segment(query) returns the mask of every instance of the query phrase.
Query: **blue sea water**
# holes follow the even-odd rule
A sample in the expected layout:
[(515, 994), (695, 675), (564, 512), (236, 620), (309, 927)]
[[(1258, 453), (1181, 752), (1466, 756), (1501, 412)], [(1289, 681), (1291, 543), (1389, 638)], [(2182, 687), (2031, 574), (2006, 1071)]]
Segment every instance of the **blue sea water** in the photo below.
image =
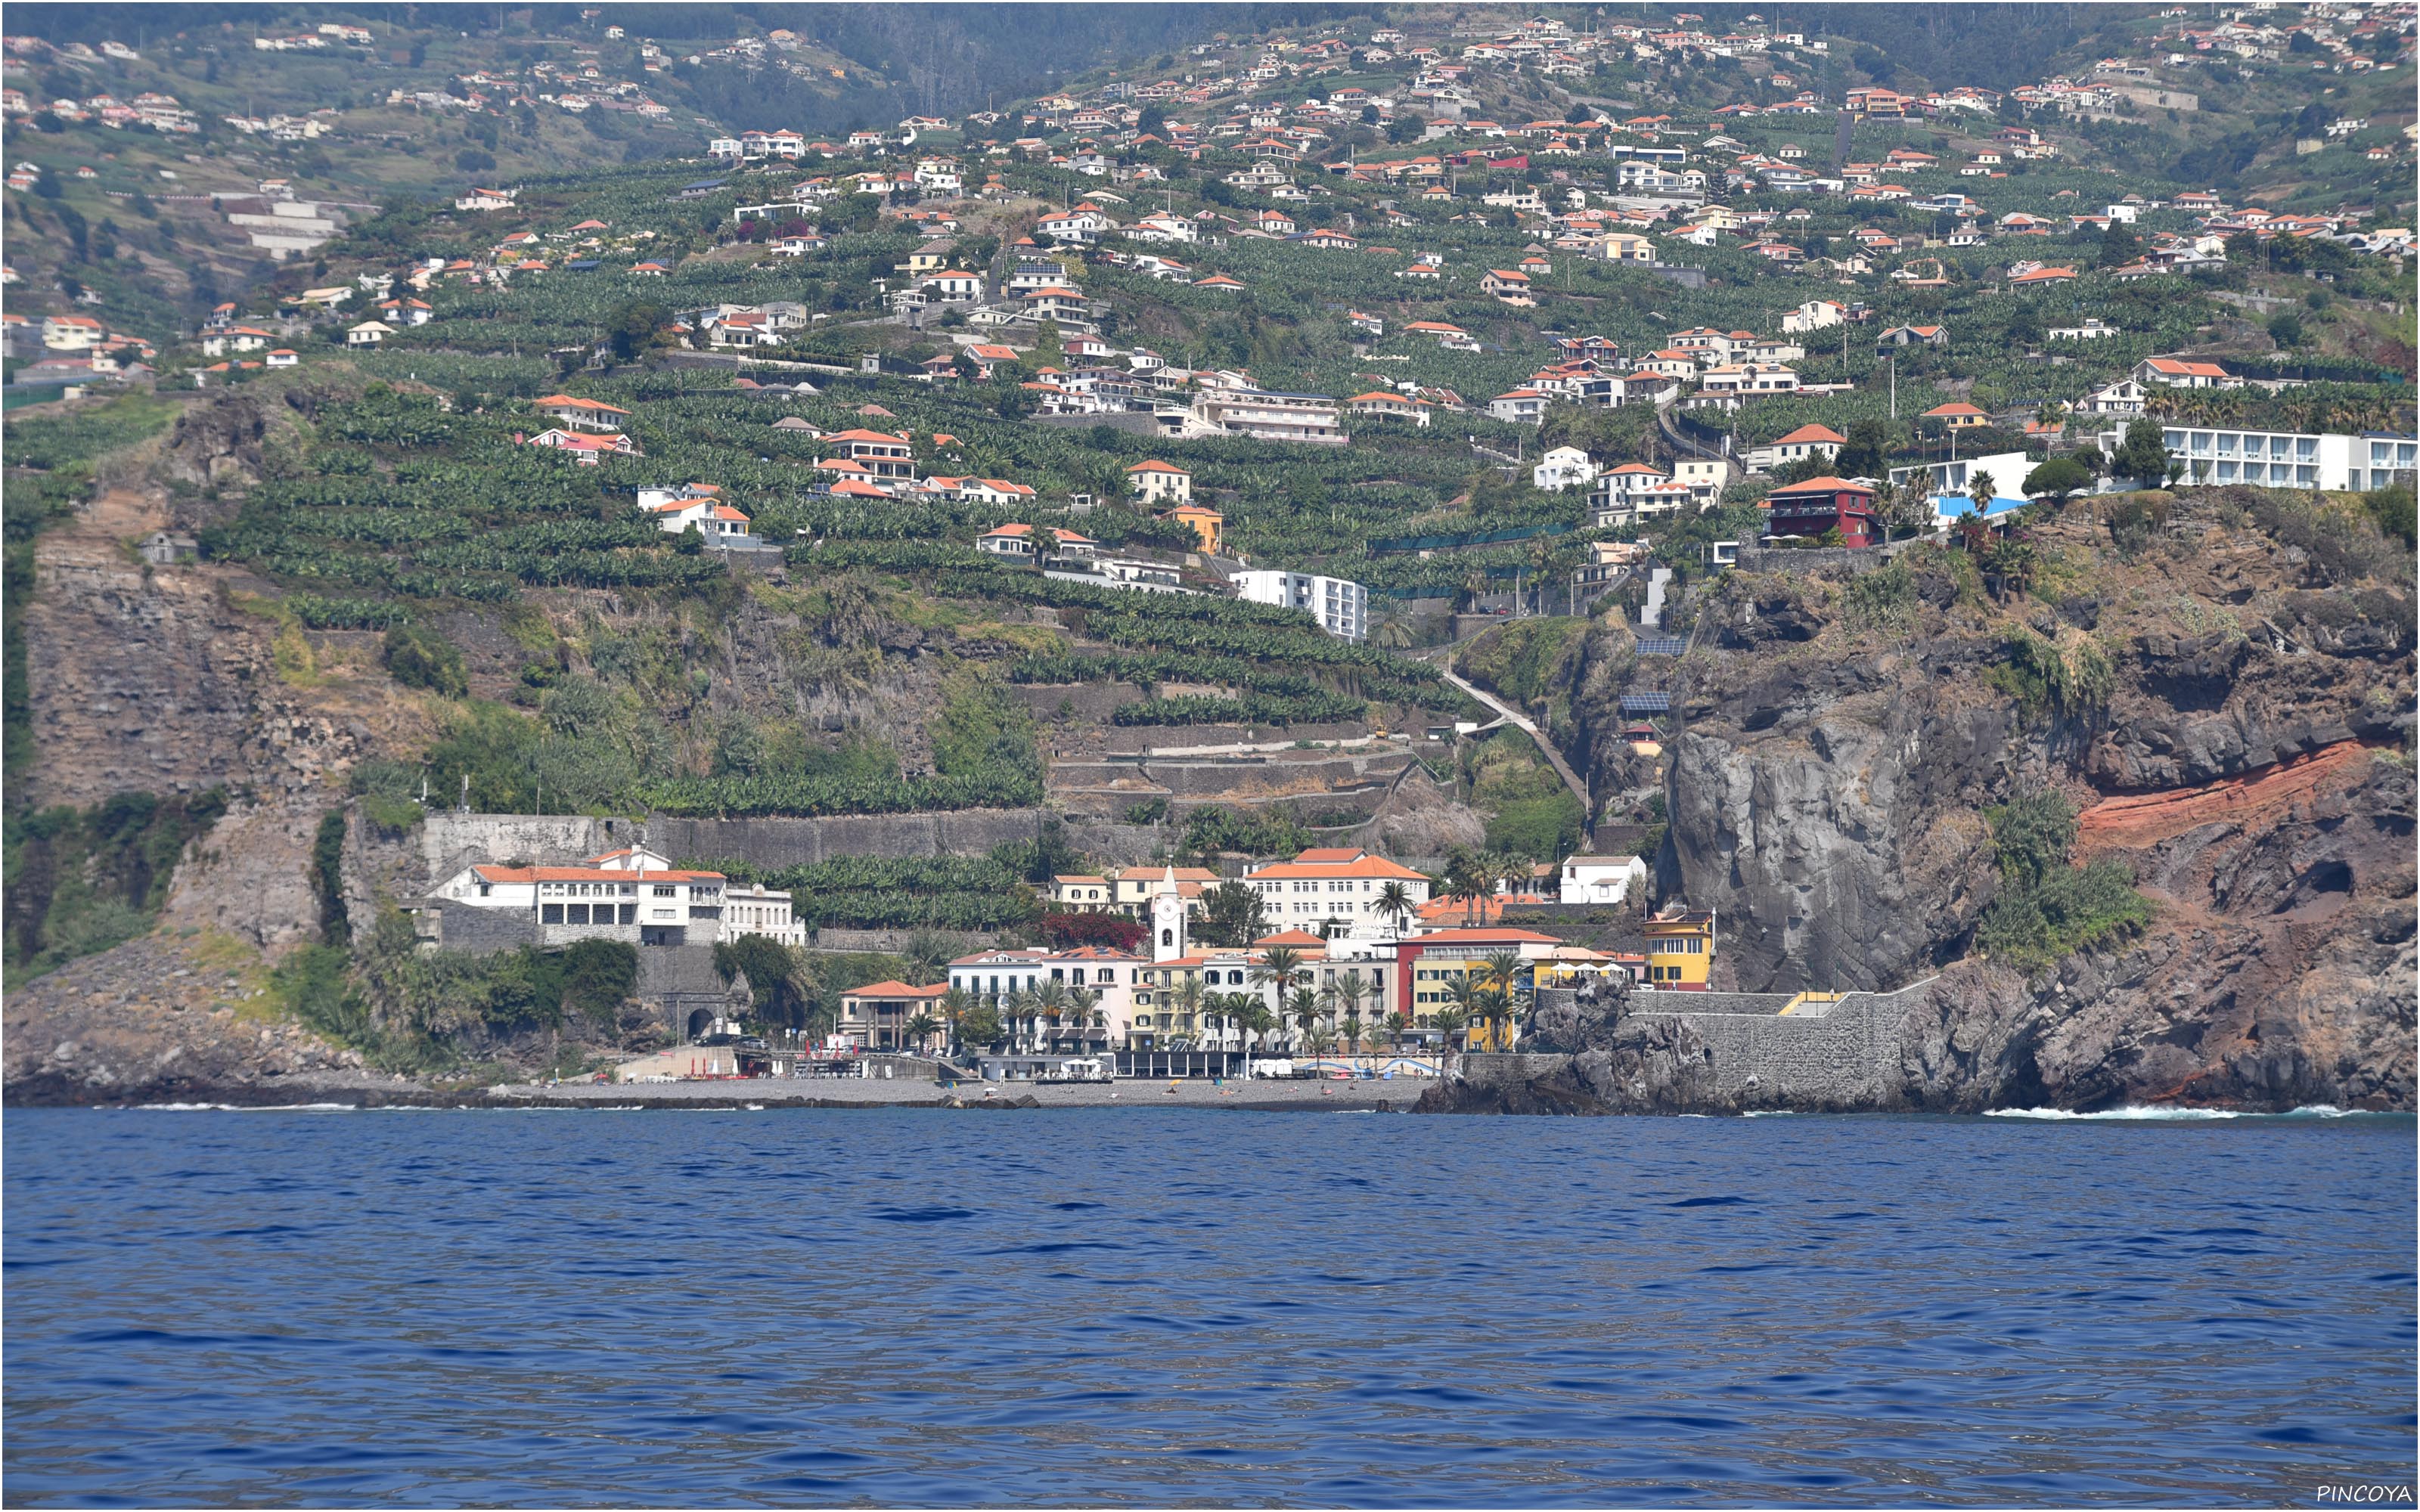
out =
[(2414, 1123), (2399, 1117), (2173, 1123), (1793, 1118), (1574, 1120), (1217, 1112), (304, 1112), (11, 1110), (6, 1114), (5, 1495), (9, 1504), (1226, 1504), (1329, 1505), (2317, 1504), (2321, 1487), (2414, 1478)]

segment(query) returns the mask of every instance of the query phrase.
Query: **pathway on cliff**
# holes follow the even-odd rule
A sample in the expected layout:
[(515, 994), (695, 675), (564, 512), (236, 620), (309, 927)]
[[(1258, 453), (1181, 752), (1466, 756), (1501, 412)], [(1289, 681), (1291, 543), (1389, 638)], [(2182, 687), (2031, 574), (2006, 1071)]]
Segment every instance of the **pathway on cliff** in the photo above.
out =
[(1544, 733), (1526, 716), (1496, 696), (1475, 686), (1448, 668), (1440, 666), (1441, 674), (1452, 685), (1499, 714), (1501, 718), (1527, 732), (1582, 805), (1585, 825), (1592, 828), (1594, 810), (1589, 788)]

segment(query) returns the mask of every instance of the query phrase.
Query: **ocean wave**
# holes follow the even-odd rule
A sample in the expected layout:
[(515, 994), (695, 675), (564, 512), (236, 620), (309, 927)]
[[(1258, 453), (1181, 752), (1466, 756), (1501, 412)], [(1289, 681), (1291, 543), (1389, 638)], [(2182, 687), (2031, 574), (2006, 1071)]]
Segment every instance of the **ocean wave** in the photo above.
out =
[(2087, 1112), (2048, 1107), (1988, 1110), (1983, 1116), (2052, 1121), (2217, 1121), (2242, 1119), (2329, 1119), (2357, 1116), (2358, 1111), (2329, 1104), (2306, 1104), (2280, 1114), (2203, 1107), (2131, 1105)]
[(360, 1111), (354, 1104), (336, 1103), (319, 1103), (261, 1105), (217, 1103), (160, 1103), (135, 1105), (135, 1111), (171, 1111), (179, 1112), (201, 1111), (235, 1112)]

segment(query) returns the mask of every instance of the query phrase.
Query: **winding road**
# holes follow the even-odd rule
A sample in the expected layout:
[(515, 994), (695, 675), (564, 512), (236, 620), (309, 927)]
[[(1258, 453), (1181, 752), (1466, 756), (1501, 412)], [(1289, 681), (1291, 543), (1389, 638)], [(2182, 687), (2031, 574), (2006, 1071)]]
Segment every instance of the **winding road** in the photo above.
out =
[(1495, 724), (1510, 723), (1528, 733), (1582, 805), (1585, 827), (1593, 829), (1594, 807), (1590, 790), (1548, 737), (1526, 716), (1496, 696), (1465, 680), (1448, 667), (1440, 665), (1440, 671), (1446, 681), (1500, 715)]

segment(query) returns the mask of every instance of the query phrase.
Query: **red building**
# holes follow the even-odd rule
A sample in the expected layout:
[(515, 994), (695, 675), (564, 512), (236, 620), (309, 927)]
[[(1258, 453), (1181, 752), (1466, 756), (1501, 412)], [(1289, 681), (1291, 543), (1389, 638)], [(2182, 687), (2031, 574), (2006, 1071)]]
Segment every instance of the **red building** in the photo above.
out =
[(1875, 544), (1881, 533), (1874, 509), (1873, 488), (1834, 476), (1822, 476), (1773, 490), (1765, 501), (1769, 514), (1767, 532), (1774, 536), (1819, 537), (1828, 531), (1838, 529), (1844, 546), (1862, 548)]

